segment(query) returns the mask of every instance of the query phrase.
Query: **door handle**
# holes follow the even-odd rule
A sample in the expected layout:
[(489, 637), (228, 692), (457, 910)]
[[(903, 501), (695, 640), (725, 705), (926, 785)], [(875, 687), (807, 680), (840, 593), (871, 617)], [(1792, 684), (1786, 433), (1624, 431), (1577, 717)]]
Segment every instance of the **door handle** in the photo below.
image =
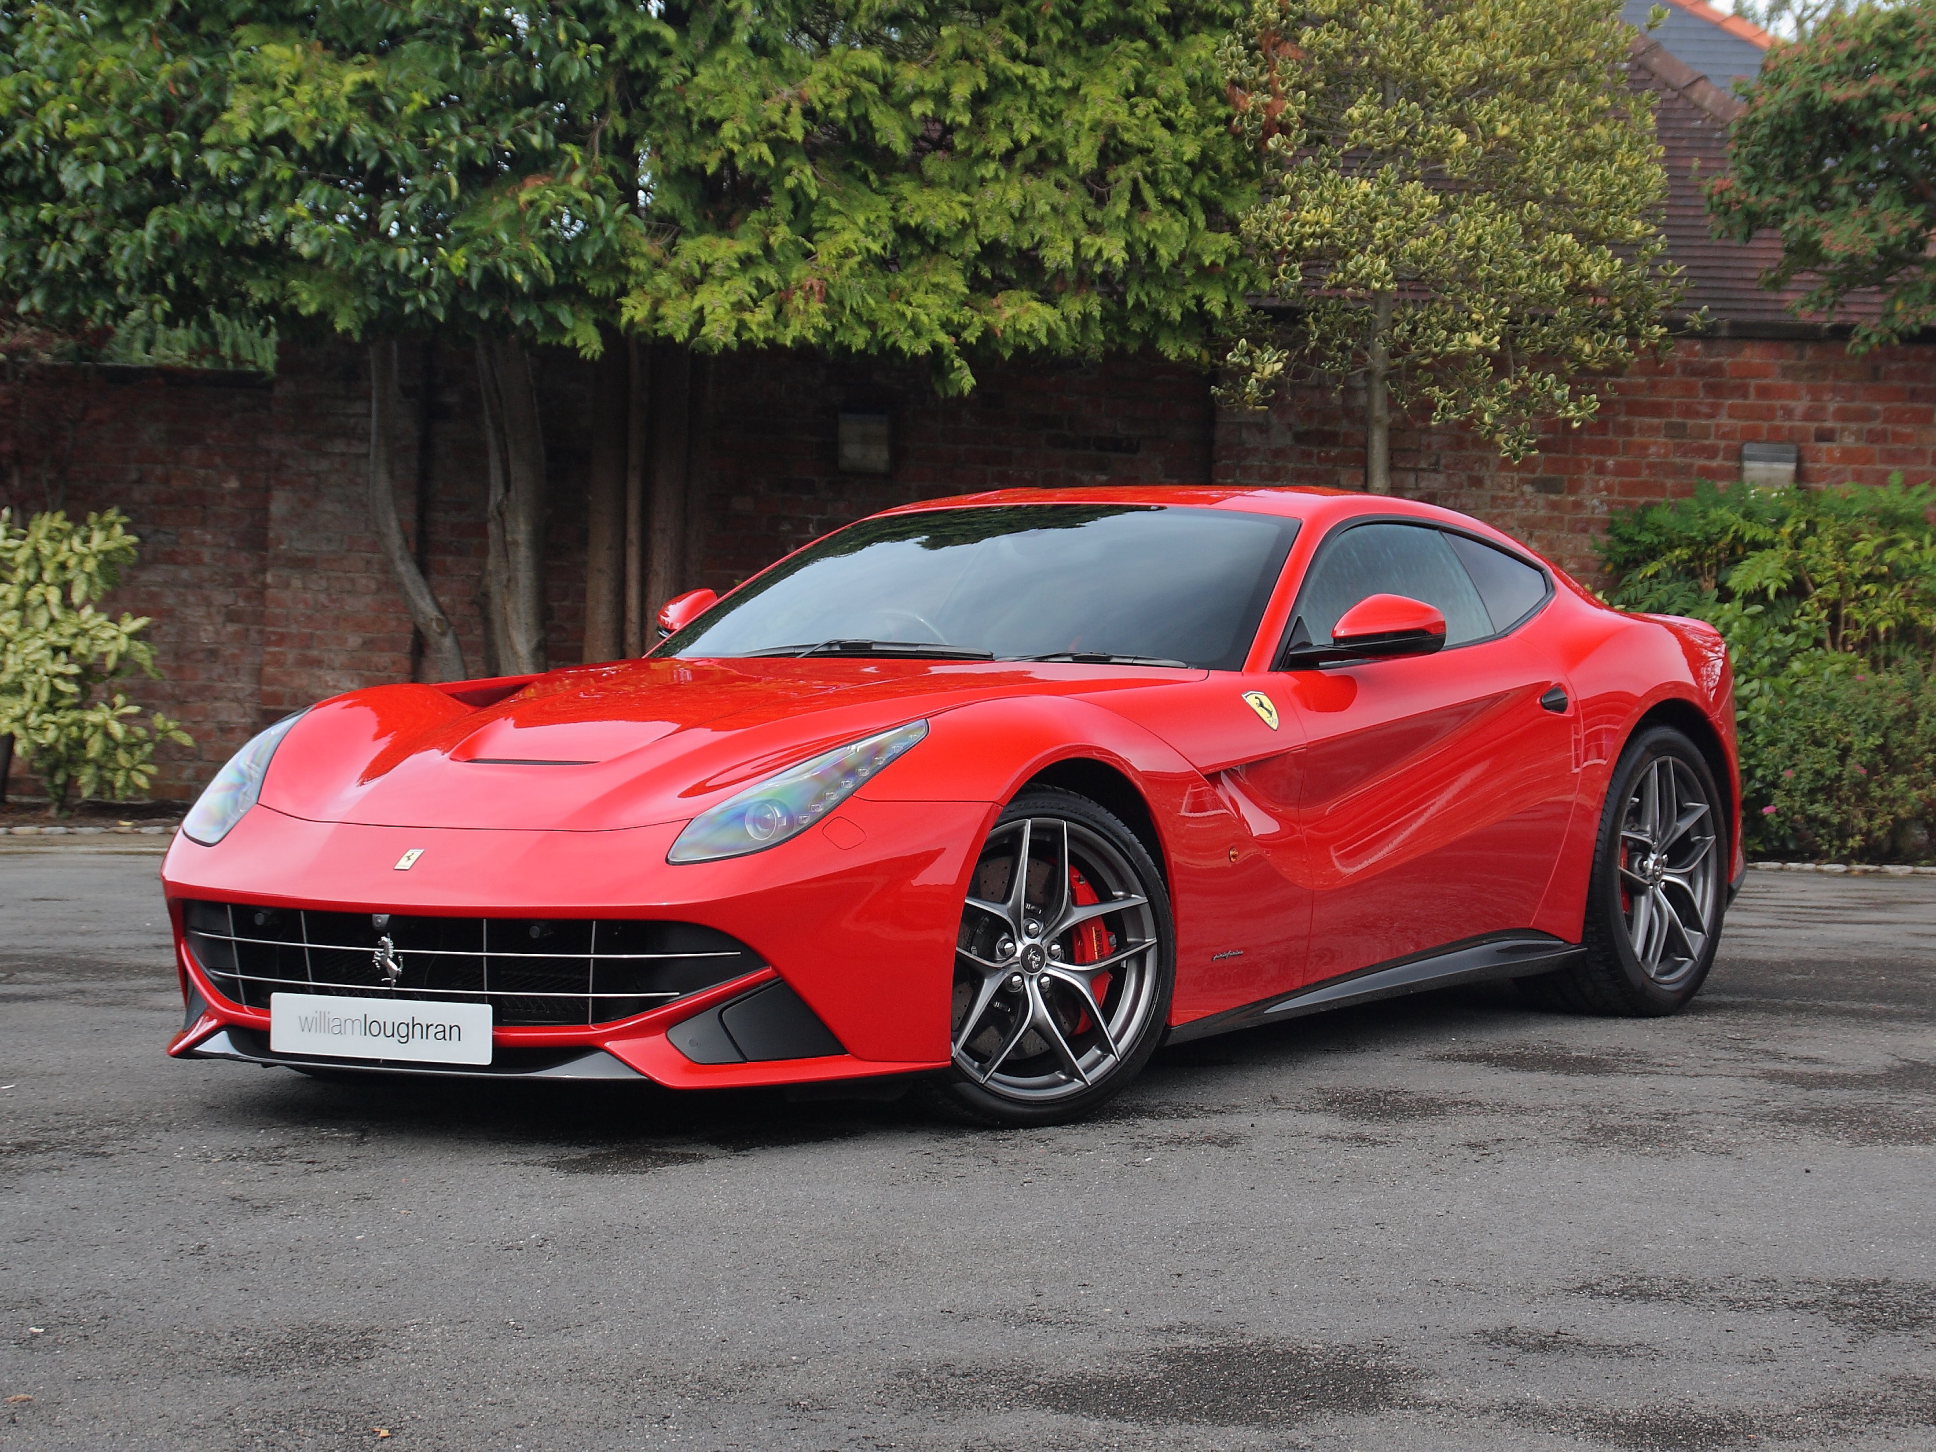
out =
[(1563, 686), (1555, 685), (1540, 698), (1540, 705), (1551, 712), (1564, 713), (1568, 708), (1570, 701), (1568, 694)]

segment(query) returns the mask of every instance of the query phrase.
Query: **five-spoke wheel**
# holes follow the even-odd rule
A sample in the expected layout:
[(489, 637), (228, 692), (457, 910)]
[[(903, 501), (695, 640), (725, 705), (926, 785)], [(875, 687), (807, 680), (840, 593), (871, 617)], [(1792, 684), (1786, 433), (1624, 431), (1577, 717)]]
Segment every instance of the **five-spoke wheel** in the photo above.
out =
[(952, 1020), (953, 1076), (942, 1090), (950, 1107), (984, 1122), (1037, 1125), (1086, 1113), (1122, 1088), (1154, 1050), (1167, 1016), (1172, 977), (1170, 913), (1161, 878), (1143, 845), (1123, 823), (1088, 800), (1056, 789), (1025, 792), (1003, 813), (984, 845), (972, 877), (958, 938)]

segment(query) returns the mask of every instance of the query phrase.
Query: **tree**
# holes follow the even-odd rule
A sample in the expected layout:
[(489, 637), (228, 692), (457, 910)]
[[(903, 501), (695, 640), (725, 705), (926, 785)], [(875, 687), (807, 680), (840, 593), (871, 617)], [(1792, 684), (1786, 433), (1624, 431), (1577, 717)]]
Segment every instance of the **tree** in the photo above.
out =
[(637, 72), (652, 73), (673, 34), (656, 10), (616, 0), (566, 7), (467, 0), (321, 0), (311, 3), (92, 0), (82, 4), (32, 6), (0, 16), (11, 62), (0, 62), (0, 184), (0, 285), (34, 313), (62, 321), (183, 326), (210, 315), (309, 320), (372, 345), (371, 516), (440, 676), (464, 674), (451, 625), (406, 551), (387, 470), (396, 337), (422, 334), (471, 340), (477, 358), (490, 466), (486, 631), (494, 670), (544, 668), (541, 575), (545, 462), (526, 349), (561, 342), (595, 353), (630, 254), (642, 241), (637, 150), (626, 129)]
[(1809, 36), (1826, 21), (1862, 6), (1886, 2), (1886, 0), (1736, 0), (1732, 7), (1733, 12), (1773, 35), (1788, 39)]
[(1242, 236), (1270, 270), (1270, 292), (1296, 312), (1291, 336), (1241, 339), (1229, 357), (1237, 396), (1257, 405), (1285, 375), (1365, 381), (1366, 488), (1390, 492), (1390, 411), (1428, 405), (1434, 421), (1465, 421), (1515, 461), (1533, 451), (1542, 420), (1580, 424), (1595, 414), (1599, 395), (1579, 375), (1614, 373), (1666, 338), (1665, 313), (1678, 296), (1678, 272), (1664, 263), (1665, 241), (1655, 221), (1667, 189), (1647, 95), (1629, 88), (1623, 64), (1631, 41), (1615, 0), (1260, 0), (1223, 51), (1231, 94), (1244, 134), (1261, 149), (1271, 193), (1242, 219)]
[(678, 407), (688, 378), (700, 394), (705, 356), (748, 347), (788, 347), (925, 364), (941, 392), (966, 392), (983, 360), (1024, 354), (1088, 357), (1143, 348), (1208, 364), (1216, 322), (1242, 313), (1254, 276), (1234, 238), (1234, 215), (1256, 192), (1222, 99), (1214, 46), (1242, 9), (1239, 0), (782, 0), (732, 10), (696, 6), (688, 43), (646, 121), (653, 234), (623, 308), (628, 326), (666, 342), (650, 350), (655, 401), (646, 509), (654, 542), (641, 601), (648, 612), (676, 589), (688, 436)]
[(1147, 346), (1169, 356), (1207, 361), (1207, 325), (1241, 313), (1253, 277), (1232, 234), (1233, 214), (1255, 196), (1221, 99), (1215, 45), (1241, 11), (1240, 0), (802, 0), (762, 6), (688, 55), (649, 121), (656, 230), (624, 309), (632, 325), (708, 352), (751, 346), (808, 347), (926, 362), (946, 391), (972, 388), (976, 360), (1032, 352), (1083, 356)]
[[(1234, 213), (1255, 196), (1221, 96), (1214, 40), (1239, 14), (1238, 0), (778, 0), (728, 5), (458, 0), (95, 1), (21, 12), (11, 73), (0, 60), (0, 115), (15, 118), (0, 148), (0, 285), (44, 313), (98, 321), (232, 311), (315, 321), (376, 344), (414, 332), (475, 340), (493, 464), (491, 571), (506, 600), (491, 616), (502, 670), (532, 669), (541, 460), (524, 347), (554, 341), (596, 353), (615, 321), (651, 341), (655, 423), (647, 444), (655, 498), (679, 499), (691, 354), (773, 346), (885, 355), (928, 363), (942, 388), (970, 388), (976, 359), (1025, 352), (1089, 355), (1143, 346), (1208, 363), (1209, 326), (1241, 312), (1253, 274), (1231, 232)], [(627, 472), (627, 450), (593, 447), (600, 478)], [(600, 489), (593, 513), (603, 528), (621, 514)], [(382, 532), (408, 580), (400, 528)], [(678, 530), (660, 517), (655, 556)]]
[(1802, 42), (1774, 49), (1731, 132), (1730, 174), (1709, 184), (1709, 203), (1719, 234), (1744, 242), (1763, 228), (1779, 231), (1783, 254), (1761, 281), (1775, 289), (1807, 276), (1813, 283), (1795, 310), (1833, 314), (1854, 294), (1879, 290), (1880, 311), (1857, 319), (1850, 347), (1862, 352), (1936, 323), (1936, 67), (1936, 0), (1912, 0), (1896, 7), (1868, 7), (1828, 22)]

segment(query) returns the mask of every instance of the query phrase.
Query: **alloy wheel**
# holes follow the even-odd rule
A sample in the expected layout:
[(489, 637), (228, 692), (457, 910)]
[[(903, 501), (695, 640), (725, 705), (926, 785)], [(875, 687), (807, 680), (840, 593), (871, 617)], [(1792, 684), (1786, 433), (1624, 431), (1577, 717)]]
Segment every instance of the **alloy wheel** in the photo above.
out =
[(1650, 981), (1663, 988), (1675, 988), (1698, 968), (1718, 919), (1720, 871), (1715, 810), (1702, 783), (1685, 762), (1669, 754), (1650, 760), (1634, 782), (1620, 828), (1619, 886), (1625, 930), (1635, 958)]
[(1029, 815), (1003, 823), (990, 835), (975, 869), (958, 939), (953, 1012), (953, 1061), (972, 1082), (1008, 1100), (1043, 1105), (1085, 1093), (1114, 1074), (1142, 1039), (1158, 996), (1161, 942), (1156, 912), (1131, 862), (1105, 837), (1079, 821), (1055, 815)]

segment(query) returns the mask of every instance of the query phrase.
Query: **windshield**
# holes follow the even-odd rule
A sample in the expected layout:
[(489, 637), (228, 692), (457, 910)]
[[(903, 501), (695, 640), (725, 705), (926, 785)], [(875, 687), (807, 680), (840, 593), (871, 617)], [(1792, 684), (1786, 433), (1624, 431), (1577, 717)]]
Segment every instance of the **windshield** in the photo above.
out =
[(657, 649), (658, 656), (711, 657), (799, 654), (948, 655), (967, 658), (1119, 660), (1214, 669), (1240, 669), (1294, 536), (1298, 521), (1272, 516), (1196, 508), (1106, 504), (1043, 504), (937, 510), (864, 520), (828, 537), (760, 577)]

